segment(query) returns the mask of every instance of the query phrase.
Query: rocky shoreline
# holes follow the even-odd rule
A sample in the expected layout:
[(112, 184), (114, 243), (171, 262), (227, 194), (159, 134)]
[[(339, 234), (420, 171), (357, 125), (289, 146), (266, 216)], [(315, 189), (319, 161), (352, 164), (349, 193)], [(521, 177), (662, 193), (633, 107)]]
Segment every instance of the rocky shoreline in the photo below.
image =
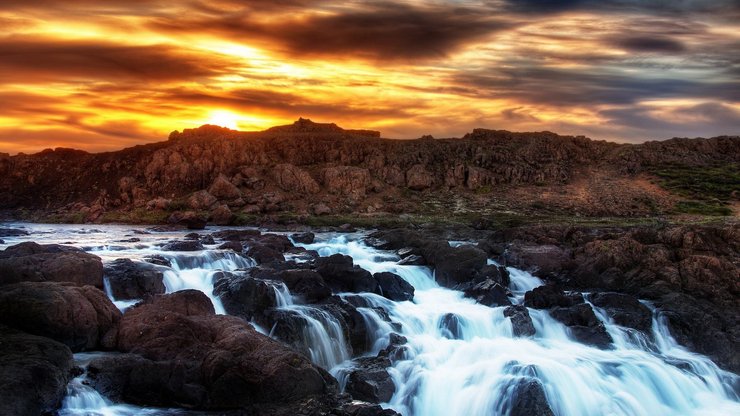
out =
[[(376, 405), (387, 401), (395, 388), (386, 368), (403, 353), (405, 338), (397, 333), (379, 355), (356, 360), (357, 368), (347, 375), (346, 392), (342, 394), (334, 377), (312, 362), (300, 335), (305, 318), (276, 308), (275, 283), (283, 284), (301, 301), (338, 320), (352, 358), (365, 356), (369, 351), (367, 326), (357, 308), (368, 307), (360, 297), (338, 297), (336, 293), (375, 293), (395, 302), (414, 299), (414, 287), (394, 273), (371, 273), (354, 264), (351, 257), (337, 254), (324, 258), (293, 243), (312, 243), (314, 233), (306, 231), (289, 236), (249, 229), (238, 229), (188, 235), (163, 246), (163, 250), (184, 251), (203, 249), (203, 243), (255, 260), (254, 267), (214, 274), (214, 290), (229, 316), (216, 315), (211, 300), (200, 291), (186, 290), (164, 295), (163, 269), (170, 265), (165, 258), (150, 257), (146, 263), (122, 259), (104, 264), (99, 257), (70, 246), (23, 242), (0, 251), (0, 359), (3, 368), (0, 385), (0, 414), (38, 414), (56, 411), (69, 381), (83, 371), (73, 365), (72, 353), (91, 351), (118, 352), (93, 359), (86, 369), (88, 383), (114, 401), (157, 407), (267, 415), (323, 414), (368, 416), (397, 414)], [(617, 323), (649, 336), (652, 313), (638, 299), (648, 300), (664, 314), (673, 336), (686, 347), (706, 355), (728, 371), (740, 372), (739, 350), (740, 224), (723, 225), (616, 228), (599, 229), (565, 226), (511, 228), (494, 232), (469, 229), (389, 229), (372, 232), (364, 239), (368, 245), (397, 253), (400, 264), (424, 265), (433, 268), (437, 282), (487, 306), (504, 306), (516, 336), (531, 336), (534, 330), (528, 308), (545, 311), (569, 328), (578, 342), (609, 350), (613, 341), (591, 306), (602, 308)], [(530, 271), (548, 283), (524, 294), (524, 306), (511, 305), (508, 269), (488, 263), (489, 257), (504, 265)], [(145, 299), (122, 314), (104, 292), (104, 278), (116, 299)], [(519, 412), (543, 407), (535, 386)], [(444, 323), (453, 340), (459, 324), (453, 314)], [(2, 237), (23, 236), (23, 229), (0, 228)], [(250, 322), (272, 329), (270, 338), (256, 331)], [(453, 240), (468, 240), (473, 244), (450, 245)]]

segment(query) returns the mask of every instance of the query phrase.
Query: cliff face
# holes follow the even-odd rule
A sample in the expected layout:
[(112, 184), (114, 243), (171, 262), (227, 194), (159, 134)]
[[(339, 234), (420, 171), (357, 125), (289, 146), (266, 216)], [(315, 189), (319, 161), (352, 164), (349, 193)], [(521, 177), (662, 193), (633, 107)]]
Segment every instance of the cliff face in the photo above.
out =
[(0, 209), (79, 209), (94, 221), (102, 212), (135, 208), (212, 210), (225, 205), (231, 212), (266, 213), (283, 211), (319, 213), (332, 212), (421, 212), (425, 210), (531, 209), (568, 210), (586, 215), (634, 215), (670, 209), (676, 198), (644, 179), (648, 168), (671, 162), (693, 166), (740, 161), (740, 137), (718, 137), (710, 139), (678, 139), (634, 145), (618, 144), (550, 133), (518, 133), (478, 129), (460, 139), (420, 139), (407, 141), (382, 139), (378, 132), (342, 129), (333, 124), (320, 124), (301, 119), (292, 125), (273, 128), (262, 132), (238, 132), (210, 125), (171, 134), (168, 141), (106, 153), (94, 154), (68, 149), (48, 150), (34, 155), (0, 156)]

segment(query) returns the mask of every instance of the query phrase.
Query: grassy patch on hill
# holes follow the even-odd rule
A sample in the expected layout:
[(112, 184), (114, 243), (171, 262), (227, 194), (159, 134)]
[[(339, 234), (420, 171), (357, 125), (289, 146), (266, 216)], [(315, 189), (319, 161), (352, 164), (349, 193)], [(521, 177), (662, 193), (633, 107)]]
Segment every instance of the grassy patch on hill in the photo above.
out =
[(675, 207), (675, 212), (699, 215), (732, 215), (732, 209), (728, 206), (730, 201), (737, 200), (740, 196), (740, 164), (735, 163), (722, 164), (705, 166), (693, 166), (670, 164), (653, 167), (650, 172), (658, 177), (660, 186), (669, 191), (684, 198), (684, 200), (677, 203)]

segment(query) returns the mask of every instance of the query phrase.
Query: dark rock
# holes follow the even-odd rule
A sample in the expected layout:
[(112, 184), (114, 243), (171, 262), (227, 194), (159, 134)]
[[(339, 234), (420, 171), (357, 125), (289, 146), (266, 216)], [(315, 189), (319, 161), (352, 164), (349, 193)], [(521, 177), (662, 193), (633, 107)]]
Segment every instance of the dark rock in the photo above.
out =
[(354, 360), (355, 368), (348, 374), (346, 389), (347, 393), (351, 394), (353, 398), (372, 403), (381, 403), (388, 402), (392, 397), (395, 391), (395, 386), (391, 377), (387, 370), (391, 363), (389, 359), (384, 357), (368, 357)]
[(510, 297), (511, 293), (508, 288), (497, 282), (492, 279), (486, 279), (479, 282), (470, 282), (456, 286), (456, 288), (464, 291), (466, 297), (472, 298), (481, 304), (494, 307), (497, 306), (511, 305)]
[(521, 305), (517, 305), (513, 306), (510, 306), (504, 309), (503, 313), (505, 317), (509, 317), (511, 321), (514, 336), (521, 337), (530, 337), (535, 335), (536, 331), (527, 308)]
[(149, 263), (161, 266), (170, 267), (172, 266), (171, 262), (163, 256), (154, 254), (156, 255), (150, 255), (143, 257), (143, 260)]
[(440, 285), (451, 288), (457, 284), (466, 282), (472, 280), (487, 263), (487, 256), (485, 252), (477, 248), (468, 245), (457, 247), (451, 247), (446, 243), (427, 244), (422, 251), (427, 263), (435, 267), (435, 278)]
[(190, 241), (175, 241), (165, 244), (162, 248), (163, 251), (200, 251), (205, 249), (203, 245), (198, 241), (188, 240)]
[(589, 295), (589, 301), (595, 306), (604, 309), (609, 317), (617, 324), (626, 327), (637, 329), (645, 334), (650, 335), (652, 331), (652, 314), (649, 308), (640, 302), (636, 297), (625, 294), (613, 292), (603, 292)]
[(546, 397), (542, 384), (536, 379), (528, 379), (518, 384), (510, 400), (510, 411), (508, 414), (512, 416), (554, 416), (554, 413), (550, 407)]
[(439, 327), (444, 337), (450, 339), (462, 339), (462, 329), (460, 319), (456, 314), (452, 313), (448, 313), (443, 315), (439, 323)]
[(247, 320), (251, 320), (257, 314), (261, 315), (266, 309), (277, 306), (275, 287), (275, 283), (260, 279), (256, 279), (247, 273), (218, 272), (213, 275), (214, 287), (214, 294), (220, 298), (227, 313), (231, 315), (239, 316)]
[(65, 394), (73, 363), (71, 350), (62, 343), (43, 337), (28, 334), (0, 325), (0, 415), (33, 415), (50, 414), (58, 408)]
[(386, 357), (393, 362), (405, 359), (407, 357), (408, 347), (404, 344), (407, 344), (407, 338), (399, 334), (395, 333), (389, 333), (389, 342), (388, 346), (379, 352), (378, 356)]
[(420, 255), (412, 254), (402, 258), (401, 260), (396, 263), (399, 265), (426, 265), (427, 263), (425, 259)]
[(582, 294), (578, 293), (567, 294), (553, 285), (543, 285), (525, 293), (524, 304), (528, 307), (539, 309), (546, 309), (556, 307), (570, 307), (584, 302)]
[(189, 233), (183, 236), (187, 240), (196, 240), (196, 241), (200, 240), (201, 236), (200, 234), (193, 232), (194, 233)]
[(606, 330), (605, 326), (598, 319), (589, 304), (581, 303), (568, 307), (557, 307), (549, 311), (552, 317), (569, 327), (571, 333), (577, 341), (586, 344), (595, 346), (602, 349), (606, 349), (612, 344), (613, 340)]
[(259, 264), (268, 264), (276, 262), (285, 262), (285, 257), (281, 252), (268, 246), (259, 245), (250, 247), (245, 254), (253, 259)]
[(29, 232), (24, 230), (11, 228), (0, 228), (0, 237), (15, 237), (29, 235)]
[(229, 241), (242, 241), (249, 240), (255, 237), (261, 236), (262, 233), (258, 230), (247, 229), (245, 230), (225, 230), (216, 232), (211, 234), (214, 238)]
[(163, 280), (163, 274), (157, 267), (147, 263), (135, 262), (129, 259), (117, 259), (112, 262), (106, 264), (104, 268), (104, 277), (108, 280), (113, 298), (119, 300), (126, 300), (141, 299), (152, 295), (164, 293), (166, 289)]
[(383, 409), (380, 405), (361, 402), (353, 401), (353, 402), (345, 404), (332, 412), (332, 415), (341, 416), (402, 416), (391, 409)]
[(237, 241), (228, 241), (218, 246), (218, 249), (223, 250), (231, 250), (235, 252), (240, 253), (243, 251), (243, 247), (241, 243)]
[(211, 245), (215, 244), (214, 238), (210, 235), (206, 235), (201, 238), (200, 241), (203, 244)]
[(380, 287), (381, 295), (388, 299), (395, 301), (408, 301), (413, 299), (415, 289), (414, 287), (397, 274), (388, 272), (383, 272), (372, 275), (377, 281)]
[(73, 247), (58, 245), (42, 245), (32, 242), (27, 242), (11, 246), (0, 252), (0, 284), (16, 283), (25, 281), (34, 282), (50, 281), (57, 282), (69, 282), (80, 286), (87, 285), (103, 288), (103, 265), (100, 258)]
[(301, 233), (297, 233), (291, 234), (290, 238), (295, 242), (297, 243), (306, 244), (311, 244), (314, 242), (315, 238), (315, 234), (311, 232), (305, 232)]
[(542, 277), (553, 277), (558, 275), (571, 266), (571, 253), (567, 250), (557, 246), (549, 244), (550, 245), (517, 245), (512, 247), (504, 253), (504, 258), (507, 264), (530, 272), (535, 275)]
[(0, 323), (36, 335), (48, 337), (63, 343), (76, 352), (89, 350), (111, 348), (115, 345), (116, 326), (122, 315), (102, 291), (90, 286), (78, 287), (68, 283), (44, 282), (24, 282), (4, 286), (0, 292)]
[(168, 219), (168, 223), (180, 225), (192, 230), (201, 230), (205, 228), (207, 223), (207, 218), (201, 215), (194, 211), (190, 211), (180, 212), (179, 211), (171, 214)]
[(316, 270), (323, 277), (325, 282), (336, 292), (353, 292), (357, 293), (366, 292), (380, 294), (380, 287), (377, 282), (369, 272), (353, 264), (352, 257), (339, 254), (335, 254), (328, 257), (323, 257), (316, 260)]
[[(116, 383), (122, 390), (120, 394), (134, 403), (145, 405), (188, 407), (198, 409), (237, 409), (279, 403), (285, 406), (305, 400), (336, 394), (336, 385), (329, 382), (326, 373), (313, 365), (304, 356), (257, 332), (241, 318), (214, 314), (210, 301), (203, 293), (196, 291), (184, 291), (155, 297), (128, 310), (120, 322), (118, 346), (121, 351), (140, 355), (148, 362), (136, 363), (130, 360), (124, 363), (131, 371), (106, 363), (95, 367), (100, 372), (113, 372), (120, 375)], [(255, 409), (255, 414), (262, 414)]]
[(292, 269), (280, 270), (257, 268), (249, 271), (254, 276), (263, 279), (268, 279), (282, 281), (289, 289), (292, 295), (301, 297), (304, 302), (309, 303), (315, 303), (325, 299), (331, 296), (331, 290), (320, 274), (313, 270), (301, 269)]

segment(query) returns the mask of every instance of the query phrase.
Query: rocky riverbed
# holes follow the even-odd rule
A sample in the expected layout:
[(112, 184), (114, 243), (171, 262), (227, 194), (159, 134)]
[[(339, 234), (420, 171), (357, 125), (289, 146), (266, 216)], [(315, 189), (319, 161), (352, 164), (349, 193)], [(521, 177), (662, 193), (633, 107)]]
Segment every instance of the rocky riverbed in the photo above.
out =
[(738, 352), (740, 233), (739, 225), (643, 227), (634, 228), (524, 227), (493, 232), (467, 229), (406, 228), (375, 231), (338, 229), (279, 231), (215, 227), (195, 232), (168, 227), (89, 226), (10, 223), (0, 227), (0, 414), (122, 415), (151, 414), (318, 415), (452, 415), (738, 414), (740, 386)]

